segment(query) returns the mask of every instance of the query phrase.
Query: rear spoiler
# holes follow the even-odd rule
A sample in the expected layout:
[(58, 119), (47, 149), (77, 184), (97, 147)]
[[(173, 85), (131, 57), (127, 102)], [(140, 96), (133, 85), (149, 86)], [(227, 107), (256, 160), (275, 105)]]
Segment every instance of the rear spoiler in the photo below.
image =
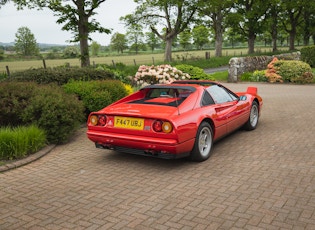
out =
[(253, 95), (257, 95), (257, 90), (258, 92), (257, 87), (248, 87), (246, 93)]

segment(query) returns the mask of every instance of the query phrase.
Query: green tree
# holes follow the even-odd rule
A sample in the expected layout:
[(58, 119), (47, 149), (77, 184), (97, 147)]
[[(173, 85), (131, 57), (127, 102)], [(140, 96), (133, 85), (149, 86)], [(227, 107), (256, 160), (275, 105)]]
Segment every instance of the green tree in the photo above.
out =
[(233, 28), (236, 32), (240, 33), (247, 39), (248, 47), (248, 53), (250, 54), (254, 53), (255, 49), (255, 41), (257, 34), (262, 34), (265, 29), (265, 14), (268, 9), (269, 5), (269, 0), (262, 1), (246, 0), (238, 0), (234, 6), (234, 12), (229, 19), (229, 23)]
[(191, 41), (192, 37), (191, 33), (189, 29), (187, 29), (185, 30), (179, 34), (179, 43), (183, 48), (185, 51), (189, 46), (190, 44), (191, 46)]
[(117, 50), (118, 52), (119, 54), (119, 52), (123, 53), (124, 49), (128, 48), (127, 44), (127, 40), (125, 35), (124, 34), (116, 33), (112, 36), (110, 45), (113, 50)]
[(110, 33), (111, 31), (101, 26), (99, 22), (91, 18), (96, 14), (96, 10), (105, 0), (91, 0), (87, 1), (83, 0), (74, 0), (70, 1), (54, 0), (55, 1), (47, 0), (13, 0), (18, 5), (18, 9), (22, 9), (23, 7), (36, 8), (40, 9), (45, 7), (53, 11), (54, 15), (58, 17), (57, 24), (63, 24), (62, 30), (71, 31), (74, 36), (71, 42), (80, 42), (80, 53), (81, 65), (82, 67), (90, 65), (89, 48), (88, 44), (88, 40), (91, 40), (90, 33), (96, 32), (105, 33)]
[(147, 32), (145, 34), (147, 46), (148, 45), (153, 53), (154, 49), (158, 46), (158, 39), (155, 33), (151, 32)]
[(141, 25), (139, 24), (133, 24), (128, 27), (128, 28), (126, 36), (127, 36), (127, 40), (129, 41), (130, 47), (132, 49), (136, 51), (136, 53), (137, 55), (139, 50), (142, 46), (143, 48), (143, 43), (142, 39), (144, 36), (143, 29)]
[(15, 35), (16, 36), (15, 43), (15, 51), (20, 54), (24, 56), (28, 56), (37, 55), (39, 54), (39, 48), (37, 44), (36, 40), (33, 33), (32, 33), (28, 27), (20, 27)]
[(302, 16), (305, 5), (305, 0), (285, 0), (287, 1), (282, 1), (282, 4), (283, 10), (281, 14), (281, 20), (284, 28), (287, 33), (289, 33), (289, 50), (295, 50), (295, 40), (297, 32), (297, 29), (298, 25), (302, 23), (303, 18)]
[(77, 46), (68, 46), (63, 50), (63, 54), (64, 58), (75, 58), (79, 57), (80, 52)]
[(192, 36), (195, 44), (197, 48), (201, 50), (205, 44), (209, 43), (209, 38), (210, 34), (208, 29), (204, 26), (202, 25), (198, 25), (200, 26), (195, 26), (192, 31)]
[[(172, 58), (172, 44), (177, 35), (186, 29), (190, 23), (194, 21), (199, 0), (135, 0), (138, 5), (134, 13), (121, 18), (128, 26), (134, 24), (140, 24), (148, 26), (151, 30), (155, 34), (166, 43), (165, 46), (164, 59), (169, 62)], [(162, 32), (158, 32), (160, 27), (165, 28)]]
[(227, 27), (226, 19), (228, 18), (235, 1), (231, 0), (213, 0), (211, 1), (207, 0), (203, 0), (199, 11), (202, 18), (205, 16), (209, 17), (210, 20), (206, 21), (206, 23), (210, 25), (214, 32), (215, 42), (215, 56), (219, 57), (222, 56), (223, 38), (223, 34), (225, 30)]
[(95, 41), (93, 41), (90, 46), (91, 48), (92, 56), (98, 56), (101, 46), (100, 44)]

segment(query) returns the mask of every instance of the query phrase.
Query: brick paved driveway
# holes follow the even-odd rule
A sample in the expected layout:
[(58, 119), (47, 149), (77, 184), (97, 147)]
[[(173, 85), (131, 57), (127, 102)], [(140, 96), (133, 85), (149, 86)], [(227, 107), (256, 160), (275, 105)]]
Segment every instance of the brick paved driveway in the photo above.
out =
[[(239, 131), (214, 145), (212, 158), (202, 163), (195, 163), (184, 160), (170, 161), (117, 153), (107, 150), (96, 149), (92, 142), (88, 141), (84, 133), (78, 136), (70, 144), (56, 147), (51, 153), (32, 163), (0, 174), (0, 229), (218, 229), (315, 229), (315, 86), (268, 84), (257, 84), (264, 101), (264, 107), (258, 128), (253, 132)], [(245, 90), (248, 84), (225, 84), (233, 90)]]

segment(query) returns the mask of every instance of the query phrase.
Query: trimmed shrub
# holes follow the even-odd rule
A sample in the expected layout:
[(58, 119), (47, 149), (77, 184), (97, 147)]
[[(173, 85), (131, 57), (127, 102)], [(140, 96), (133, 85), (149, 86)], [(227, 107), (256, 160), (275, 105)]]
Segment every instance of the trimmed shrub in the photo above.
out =
[(104, 81), (91, 81), (87, 82), (81, 81), (72, 81), (64, 85), (63, 88), (67, 93), (73, 93), (77, 95), (79, 99), (83, 101), (85, 108), (86, 115), (93, 111), (97, 111), (122, 98), (128, 95), (128, 93), (124, 85), (121, 81), (115, 80), (108, 80)]
[(209, 74), (205, 73), (203, 69), (201, 68), (190, 65), (182, 64), (178, 64), (180, 65), (176, 65), (175, 67), (185, 73), (189, 74), (191, 78), (191, 79), (210, 80), (216, 80)]
[(50, 143), (63, 143), (67, 142), (73, 133), (79, 126), (84, 120), (84, 108), (83, 103), (79, 101), (75, 95), (67, 94), (59, 87), (55, 85), (44, 85), (46, 86), (38, 87), (37, 90), (36, 95), (31, 99), (31, 103), (29, 105), (23, 112), (23, 122), (28, 123), (33, 123), (44, 129), (46, 131), (47, 139)]
[(36, 92), (37, 85), (33, 83), (20, 83), (2, 82), (0, 85), (0, 106), (1, 110), (0, 117), (0, 126), (14, 126), (23, 125), (22, 116), (23, 112), (29, 105)]
[(56, 67), (54, 68), (49, 68), (45, 69), (43, 68), (35, 69), (31, 69), (12, 73), (10, 79), (7, 80), (21, 81), (25, 82), (26, 81), (31, 81), (40, 84), (56, 83), (59, 85), (65, 84), (71, 80), (83, 80), (81, 81), (97, 80), (114, 79), (114, 73), (108, 69), (83, 68), (75, 67)]
[(58, 85), (38, 85), (35, 83), (7, 82), (0, 84), (0, 107), (1, 105), (0, 122), (0, 126), (14, 126), (34, 124), (38, 126), (39, 128), (44, 129), (49, 143), (63, 143), (67, 141), (78, 126), (85, 119), (84, 114), (84, 107), (82, 102), (73, 94), (66, 94)]
[(46, 138), (44, 130), (41, 129), (34, 125), (31, 125), (27, 127), (17, 127), (13, 128), (5, 127), (0, 128), (0, 160), (12, 160), (21, 158), (26, 156), (39, 150), (46, 145)]
[(279, 60), (274, 63), (274, 67), (276, 71), (277, 74), (280, 75), (285, 82), (300, 83), (310, 83), (313, 81), (313, 77), (312, 70), (309, 64), (306, 63), (301, 61), (289, 61)]
[(312, 67), (315, 67), (315, 46), (307, 46), (309, 47), (305, 47), (301, 49), (301, 60), (307, 63)]

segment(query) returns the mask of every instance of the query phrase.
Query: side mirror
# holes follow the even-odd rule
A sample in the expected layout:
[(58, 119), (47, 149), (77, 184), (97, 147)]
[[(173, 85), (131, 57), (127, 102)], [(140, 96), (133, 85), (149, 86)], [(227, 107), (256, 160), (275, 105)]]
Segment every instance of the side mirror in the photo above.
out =
[(247, 96), (243, 95), (239, 97), (239, 101), (245, 101), (247, 98)]

